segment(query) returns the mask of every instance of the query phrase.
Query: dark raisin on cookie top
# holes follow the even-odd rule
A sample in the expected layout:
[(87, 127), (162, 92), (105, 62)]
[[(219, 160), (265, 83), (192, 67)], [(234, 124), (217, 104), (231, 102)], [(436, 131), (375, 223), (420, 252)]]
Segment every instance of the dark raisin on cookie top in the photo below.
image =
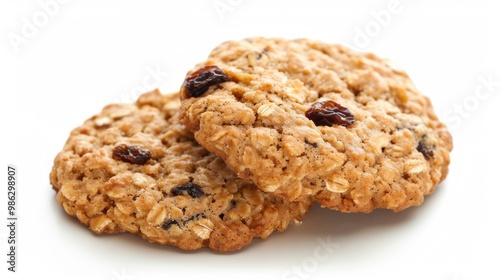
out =
[(176, 187), (171, 190), (171, 193), (175, 196), (181, 195), (185, 193), (186, 193), (193, 198), (197, 198), (201, 197), (205, 195), (201, 187), (191, 182), (186, 183), (188, 184), (181, 185)]
[(164, 222), (163, 221), (162, 228), (162, 229), (167, 230), (173, 225), (178, 225), (178, 222), (175, 220), (168, 220)]
[(345, 126), (351, 125), (355, 121), (354, 117), (348, 108), (344, 107), (337, 103), (331, 100), (315, 102), (306, 113), (306, 117), (314, 122), (318, 126), (331, 126), (334, 124)]
[(425, 138), (427, 137), (423, 137), (422, 140), (419, 141), (417, 147), (417, 151), (421, 153), (423, 153), (422, 154), (426, 160), (428, 160), (434, 157), (434, 151), (435, 147), (433, 146), (429, 146), (426, 144), (425, 143)]
[(113, 150), (113, 156), (118, 159), (125, 162), (136, 164), (145, 164), (151, 157), (151, 153), (136, 146), (129, 146), (125, 144), (123, 144), (116, 146)]
[(228, 77), (223, 70), (216, 66), (210, 65), (202, 68), (189, 75), (185, 80), (183, 87), (187, 92), (188, 98), (193, 97), (198, 97), (202, 95), (207, 91), (209, 87), (215, 85), (229, 81)]

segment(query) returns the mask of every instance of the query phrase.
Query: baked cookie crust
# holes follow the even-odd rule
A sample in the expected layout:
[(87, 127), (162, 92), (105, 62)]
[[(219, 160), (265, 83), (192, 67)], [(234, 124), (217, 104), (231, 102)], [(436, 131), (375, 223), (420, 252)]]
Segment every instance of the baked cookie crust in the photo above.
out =
[[(181, 90), (182, 103), (180, 113), (181, 121), (192, 131), (200, 144), (223, 159), (229, 168), (241, 178), (251, 180), (261, 189), (289, 201), (301, 201), (311, 196), (324, 207), (347, 212), (370, 212), (376, 208), (384, 208), (399, 211), (422, 203), (425, 195), (432, 193), (438, 183), (446, 179), (452, 146), (452, 138), (446, 127), (435, 114), (430, 99), (419, 92), (406, 73), (389, 61), (368, 53), (361, 53), (339, 45), (333, 45), (306, 39), (251, 38), (246, 40), (225, 42), (213, 50), (207, 60), (190, 71)], [(354, 120), (333, 125), (317, 124), (305, 115), (314, 103), (332, 101), (348, 109)], [(219, 78), (221, 73), (209, 74), (202, 71), (215, 68), (221, 70), (227, 78)], [(205, 86), (202, 93), (197, 85)], [(205, 76), (209, 83), (202, 83)]]

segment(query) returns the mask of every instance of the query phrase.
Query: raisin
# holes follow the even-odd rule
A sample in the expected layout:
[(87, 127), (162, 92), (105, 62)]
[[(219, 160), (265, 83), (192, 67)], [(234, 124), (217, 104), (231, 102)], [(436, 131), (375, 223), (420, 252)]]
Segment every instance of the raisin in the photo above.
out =
[(183, 86), (186, 90), (189, 96), (187, 97), (198, 97), (202, 95), (210, 86), (222, 83), (229, 81), (228, 77), (223, 70), (216, 66), (205, 66), (188, 76), (185, 80)]
[(337, 103), (331, 100), (315, 102), (306, 113), (306, 117), (314, 122), (318, 126), (330, 126), (334, 124), (345, 126), (347, 126), (351, 124), (355, 121), (354, 117), (348, 108), (344, 107)]
[(424, 144), (423, 141), (419, 141), (419, 142), (417, 146), (417, 151), (418, 151), (423, 154), (424, 158), (427, 160), (434, 157), (434, 147), (430, 147)]
[(125, 144), (123, 144), (116, 146), (113, 150), (113, 156), (121, 160), (122, 161), (135, 164), (144, 164), (151, 158), (151, 154), (149, 151), (140, 149), (139, 147), (133, 146), (129, 146)]
[(201, 197), (205, 194), (204, 193), (201, 188), (197, 185), (192, 183), (193, 182), (188, 182), (187, 184), (178, 186), (173, 188), (170, 192), (175, 196), (181, 195), (186, 192), (193, 198), (197, 198)]
[(167, 230), (173, 225), (178, 225), (178, 222), (174, 220), (167, 220), (169, 221), (165, 221), (162, 225), (162, 229)]
[(192, 221), (194, 220), (198, 220), (204, 218), (206, 218), (206, 215), (204, 213), (201, 213), (197, 214), (193, 216), (192, 216), (186, 220), (185, 219), (184, 224), (188, 224), (187, 223)]
[(317, 143), (313, 143), (309, 142), (306, 138), (305, 142), (306, 144), (312, 146), (313, 148), (317, 148), (318, 146), (318, 144)]

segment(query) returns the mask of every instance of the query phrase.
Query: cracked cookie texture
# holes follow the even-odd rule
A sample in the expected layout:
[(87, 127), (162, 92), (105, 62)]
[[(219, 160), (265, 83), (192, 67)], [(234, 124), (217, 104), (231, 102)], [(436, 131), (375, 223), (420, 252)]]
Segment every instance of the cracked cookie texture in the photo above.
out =
[[(437, 184), (446, 179), (452, 146), (452, 138), (446, 127), (436, 116), (429, 98), (419, 92), (406, 73), (391, 62), (373, 54), (354, 51), (343, 46), (304, 39), (250, 38), (245, 40), (225, 42), (214, 49), (206, 60), (189, 71), (186, 81), (194, 81), (206, 87), (192, 95), (193, 83), (181, 86), (181, 120), (194, 134), (197, 141), (208, 150), (222, 158), (230, 169), (243, 179), (251, 180), (262, 190), (289, 201), (302, 201), (310, 196), (324, 207), (345, 212), (370, 212), (376, 208), (384, 208), (399, 211), (422, 203), (425, 195), (432, 193)], [(315, 110), (309, 119), (305, 114), (323, 104), (336, 104), (330, 108), (341, 108), (326, 118), (338, 117), (336, 122), (323, 121), (323, 114), (316, 123)], [(208, 84), (199, 81), (211, 76), (202, 70), (216, 68), (226, 75), (228, 79), (210, 80)]]
[(95, 234), (127, 232), (140, 236), (151, 242), (173, 245), (182, 249), (190, 250), (206, 247), (222, 252), (237, 250), (249, 244), (254, 237), (265, 238), (275, 231), (284, 231), (291, 222), (299, 222), (312, 203), (312, 198), (296, 202), (289, 202), (260, 190), (251, 181), (238, 178), (233, 172), (228, 169), (222, 160), (199, 145), (191, 134), (178, 120), (177, 112), (179, 104), (179, 94), (165, 95), (155, 91), (142, 95), (135, 104), (112, 104), (105, 107), (102, 112), (94, 116), (72, 131), (62, 151), (56, 156), (50, 178), (51, 183), (57, 194), (57, 201), (69, 215), (77, 217), (80, 222), (88, 226)]

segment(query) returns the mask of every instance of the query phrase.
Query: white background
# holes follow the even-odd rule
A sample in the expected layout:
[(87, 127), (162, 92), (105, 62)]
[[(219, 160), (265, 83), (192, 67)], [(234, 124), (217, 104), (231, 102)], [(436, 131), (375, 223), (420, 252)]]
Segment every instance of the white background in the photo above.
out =
[[(437, 279), (441, 280), (500, 279), (499, 257), (500, 245), (499, 215), (500, 184), (498, 179), (500, 151), (498, 143), (500, 92), (500, 6), (493, 1), (451, 1), (400, 0), (390, 4), (391, 0), (369, 1), (276, 1), (263, 0), (149, 1), (91, 1), (69, 0), (44, 8), (43, 1), (4, 1), (0, 4), (1, 178), (0, 279), (87, 279), (120, 280), (205, 278), (219, 275), (224, 279), (395, 279)], [(187, 70), (205, 58), (213, 47), (222, 42), (251, 36), (306, 37), (332, 43), (341, 43), (391, 59), (407, 71), (419, 89), (431, 98), (439, 117), (451, 127), (455, 145), (448, 179), (420, 206), (398, 213), (380, 210), (369, 214), (343, 214), (316, 207), (305, 217), (302, 225), (291, 225), (286, 232), (274, 234), (265, 241), (257, 240), (240, 252), (221, 254), (204, 249), (192, 252), (152, 244), (128, 234), (97, 236), (66, 214), (57, 203), (48, 179), (53, 159), (66, 140), (70, 131), (111, 101), (132, 102), (138, 93), (158, 86), (164, 93), (178, 90)], [(9, 163), (18, 167), (18, 273), (7, 272), (6, 172)], [(323, 252), (318, 238), (336, 244), (333, 250)], [(483, 81), (490, 79), (489, 89)]]

